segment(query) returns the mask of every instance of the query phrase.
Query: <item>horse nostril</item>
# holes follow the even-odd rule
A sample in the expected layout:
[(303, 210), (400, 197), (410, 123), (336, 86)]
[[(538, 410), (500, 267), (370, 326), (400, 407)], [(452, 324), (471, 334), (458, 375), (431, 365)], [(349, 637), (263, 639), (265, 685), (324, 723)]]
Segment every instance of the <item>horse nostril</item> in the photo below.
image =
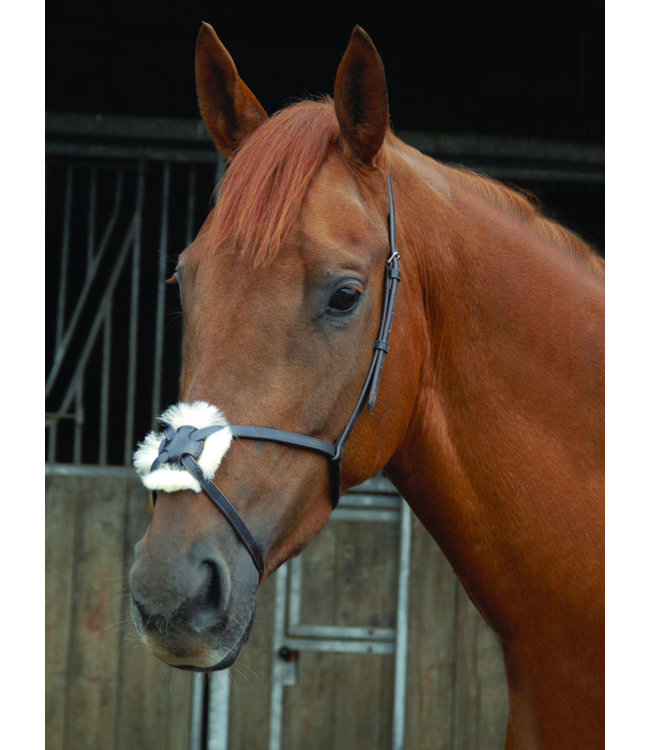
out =
[(182, 556), (169, 574), (163, 576), (158, 566), (154, 567), (152, 561), (145, 559), (135, 564), (130, 577), (133, 619), (141, 632), (153, 635), (159, 634), (167, 638), (174, 638), (187, 631), (193, 631), (195, 636), (201, 636), (215, 630), (223, 621), (230, 599), (231, 583), (229, 579), (229, 569), (219, 557), (203, 544), (197, 544), (187, 555)]
[(206, 560), (203, 564), (207, 567), (209, 572), (206, 596), (207, 601), (215, 605), (219, 605), (222, 595), (222, 588), (220, 580), (219, 570), (217, 564), (213, 561)]
[(192, 625), (199, 630), (206, 630), (212, 628), (218, 621), (226, 606), (227, 594), (227, 586), (225, 582), (225, 574), (218, 562), (211, 560), (204, 560), (202, 564), (207, 572), (206, 581), (196, 602), (195, 610), (192, 616)]
[(165, 631), (167, 622), (165, 617), (159, 614), (152, 613), (147, 609), (145, 605), (132, 596), (132, 602), (139, 616), (143, 629), (148, 631), (155, 630), (161, 633)]
[(207, 567), (208, 573), (207, 584), (205, 590), (205, 601), (207, 605), (220, 610), (225, 604), (226, 593), (225, 578), (224, 572), (219, 564), (213, 560), (204, 560), (203, 565)]

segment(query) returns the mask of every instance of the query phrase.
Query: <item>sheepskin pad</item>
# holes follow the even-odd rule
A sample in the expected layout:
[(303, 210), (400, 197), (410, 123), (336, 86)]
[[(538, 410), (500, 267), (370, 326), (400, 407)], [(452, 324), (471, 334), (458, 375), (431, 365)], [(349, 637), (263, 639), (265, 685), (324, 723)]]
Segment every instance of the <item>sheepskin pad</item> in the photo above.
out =
[[(226, 418), (217, 407), (204, 401), (197, 401), (190, 403), (180, 402), (168, 408), (158, 419), (164, 425), (169, 425), (176, 429), (188, 424), (199, 429), (212, 426), (223, 426), (223, 428), (205, 438), (203, 450), (197, 461), (206, 479), (212, 479), (228, 449), (232, 441), (232, 434)], [(199, 482), (185, 469), (177, 465), (163, 464), (151, 472), (151, 467), (158, 455), (164, 436), (161, 432), (151, 431), (138, 446), (133, 459), (134, 466), (144, 485), (147, 489), (171, 493), (183, 490), (191, 490), (198, 493), (200, 489)]]

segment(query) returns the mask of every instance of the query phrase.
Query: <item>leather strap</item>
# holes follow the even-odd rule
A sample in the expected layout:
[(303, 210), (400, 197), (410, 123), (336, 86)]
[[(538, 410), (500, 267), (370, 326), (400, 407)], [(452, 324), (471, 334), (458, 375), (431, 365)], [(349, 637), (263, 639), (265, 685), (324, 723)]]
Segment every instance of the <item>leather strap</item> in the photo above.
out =
[(283, 444), (295, 447), (304, 448), (321, 453), (331, 459), (335, 453), (335, 447), (332, 443), (307, 435), (263, 427), (236, 425), (230, 427), (233, 436), (238, 438), (266, 440)]
[(205, 478), (194, 457), (188, 453), (181, 457), (182, 466), (200, 483), (202, 489), (212, 502), (222, 513), (242, 543), (249, 553), (258, 572), (260, 582), (264, 573), (263, 555), (255, 539), (232, 504), (213, 482)]
[[(333, 444), (323, 440), (307, 435), (280, 430), (272, 428), (246, 425), (228, 425), (232, 435), (236, 438), (253, 439), (274, 442), (319, 452), (329, 458), (333, 457), (335, 453), (335, 448)], [(218, 425), (199, 429), (189, 428), (194, 431), (191, 433), (193, 440), (201, 441), (225, 427), (227, 425)]]

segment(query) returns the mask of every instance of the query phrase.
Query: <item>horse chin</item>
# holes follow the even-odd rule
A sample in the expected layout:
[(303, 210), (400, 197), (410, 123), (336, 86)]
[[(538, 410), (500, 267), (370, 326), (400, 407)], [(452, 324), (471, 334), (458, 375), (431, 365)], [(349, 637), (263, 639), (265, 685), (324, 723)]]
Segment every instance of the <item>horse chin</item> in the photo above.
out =
[(228, 617), (226, 623), (216, 626), (207, 634), (198, 634), (181, 629), (170, 620), (163, 632), (154, 633), (143, 628), (142, 621), (135, 607), (132, 607), (133, 618), (139, 633), (147, 649), (156, 657), (168, 665), (178, 669), (199, 672), (213, 672), (227, 669), (235, 662), (248, 639), (254, 621), (255, 609), (254, 603), (248, 616), (241, 613)]

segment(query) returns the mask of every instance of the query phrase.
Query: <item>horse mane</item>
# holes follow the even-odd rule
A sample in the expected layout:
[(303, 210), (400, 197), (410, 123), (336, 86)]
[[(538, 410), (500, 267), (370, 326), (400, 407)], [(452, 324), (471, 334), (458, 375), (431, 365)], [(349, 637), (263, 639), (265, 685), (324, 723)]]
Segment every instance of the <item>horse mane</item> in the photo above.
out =
[(488, 176), (464, 167), (455, 167), (454, 171), (464, 184), (485, 199), (524, 221), (543, 239), (562, 248), (573, 255), (585, 261), (597, 274), (604, 275), (604, 259), (574, 233), (560, 224), (544, 215), (539, 202), (534, 195), (520, 188), (508, 186)]
[(212, 231), (222, 238), (230, 237), (235, 241), (243, 258), (256, 266), (276, 255), (289, 229), (297, 217), (312, 177), (325, 158), (331, 143), (338, 137), (339, 127), (331, 98), (325, 97), (319, 100), (303, 100), (278, 111), (251, 134), (234, 157), (220, 185)]
[[(278, 111), (251, 134), (233, 158), (220, 185), (212, 230), (221, 239), (231, 238), (237, 245), (242, 258), (256, 267), (276, 256), (299, 211), (314, 174), (325, 159), (329, 148), (339, 137), (339, 126), (331, 97), (317, 99), (302, 100)], [(544, 215), (531, 195), (507, 186), (487, 176), (466, 168), (444, 165), (468, 187), (488, 201), (525, 221), (539, 236), (584, 260), (598, 273), (604, 274), (604, 260), (574, 233)], [(395, 148), (401, 141), (391, 132), (387, 136), (386, 146)]]

